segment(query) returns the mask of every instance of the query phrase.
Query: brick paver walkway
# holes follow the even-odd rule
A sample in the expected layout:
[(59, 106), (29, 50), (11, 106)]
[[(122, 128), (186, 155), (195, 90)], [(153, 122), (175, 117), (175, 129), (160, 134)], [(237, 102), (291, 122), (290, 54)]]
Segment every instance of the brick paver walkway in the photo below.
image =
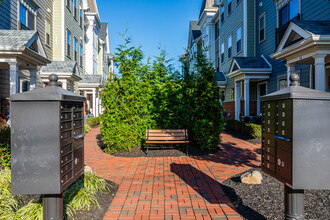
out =
[(222, 142), (221, 147), (223, 150), (217, 154), (199, 157), (176, 157), (132, 158), (116, 157), (103, 153), (98, 146), (99, 136), (100, 131), (97, 127), (85, 136), (85, 164), (91, 167), (100, 176), (110, 180), (120, 185), (117, 193), (104, 219), (242, 219), (239, 214), (235, 211), (230, 201), (221, 188), (221, 182), (230, 177), (243, 171), (260, 164), (260, 156), (257, 152), (260, 147), (233, 137), (227, 133), (222, 134)]

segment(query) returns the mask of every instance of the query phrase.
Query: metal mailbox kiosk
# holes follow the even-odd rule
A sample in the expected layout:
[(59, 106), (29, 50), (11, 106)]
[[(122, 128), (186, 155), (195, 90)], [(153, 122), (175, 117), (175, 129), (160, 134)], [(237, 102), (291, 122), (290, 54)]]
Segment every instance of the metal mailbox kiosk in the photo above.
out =
[(330, 93), (310, 89), (300, 86), (299, 81), (299, 77), (296, 73), (291, 76), (291, 86), (274, 93), (261, 97), (262, 117), (262, 170), (273, 177), (285, 184), (285, 197), (286, 219), (304, 219), (303, 205), (304, 195), (304, 189), (330, 189), (330, 174), (329, 170), (330, 166)]
[[(83, 105), (86, 98), (58, 87), (57, 83), (58, 77), (53, 73), (49, 78), (50, 82), (48, 87), (17, 94), (11, 96), (11, 137), (12, 159), (12, 194), (39, 194), (44, 195), (44, 217), (48, 215), (45, 219), (59, 219), (63, 218), (63, 201), (62, 192), (84, 173), (84, 134)], [(53, 211), (47, 210), (47, 206), (52, 209), (57, 206), (62, 209), (62, 213), (50, 213)]]

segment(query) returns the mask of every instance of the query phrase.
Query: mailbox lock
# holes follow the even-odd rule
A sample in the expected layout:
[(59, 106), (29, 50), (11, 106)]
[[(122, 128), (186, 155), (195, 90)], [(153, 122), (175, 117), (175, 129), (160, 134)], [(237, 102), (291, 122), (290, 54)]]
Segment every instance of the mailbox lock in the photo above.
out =
[(63, 150), (61, 150), (61, 154), (63, 154)]
[(61, 163), (63, 163), (63, 160), (61, 160)]
[(63, 173), (63, 170), (61, 170), (61, 173)]
[(63, 136), (61, 136), (61, 139), (63, 139)]
[(61, 116), (61, 119), (63, 119), (63, 116)]
[(63, 183), (63, 180), (61, 180), (61, 183)]

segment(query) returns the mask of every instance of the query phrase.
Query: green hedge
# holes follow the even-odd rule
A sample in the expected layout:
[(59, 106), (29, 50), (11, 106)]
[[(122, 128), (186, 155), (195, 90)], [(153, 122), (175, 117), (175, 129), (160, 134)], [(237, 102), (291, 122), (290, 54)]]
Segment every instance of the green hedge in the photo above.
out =
[(100, 123), (100, 117), (91, 117), (93, 118), (88, 118), (86, 121), (87, 125), (91, 126), (89, 127), (94, 127), (99, 125)]
[(250, 123), (245, 123), (240, 121), (232, 120), (227, 120), (227, 123), (226, 128), (233, 131), (236, 131), (249, 137), (254, 139), (257, 138), (261, 138), (262, 134), (261, 129), (261, 125), (254, 124)]
[(9, 127), (5, 127), (1, 129), (0, 127), (0, 143), (5, 144), (10, 144), (10, 138), (11, 132)]

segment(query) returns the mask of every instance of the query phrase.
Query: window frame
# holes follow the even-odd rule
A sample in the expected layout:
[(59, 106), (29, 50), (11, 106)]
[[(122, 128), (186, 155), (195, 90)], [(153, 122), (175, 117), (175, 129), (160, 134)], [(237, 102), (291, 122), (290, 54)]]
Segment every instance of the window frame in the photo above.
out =
[[(284, 5), (280, 8), (277, 9), (277, 26), (278, 28), (284, 25), (293, 20), (299, 16), (301, 11), (301, 0), (290, 0)], [(291, 15), (291, 7), (292, 7), (291, 3), (295, 1), (297, 1), (297, 13), (293, 18)], [(287, 8), (287, 19), (285, 23), (282, 23), (282, 16), (281, 11), (285, 8)]]
[(220, 8), (220, 16), (221, 24), (224, 23), (224, 22), (225, 18), (224, 20), (225, 9), (223, 4)]
[(80, 66), (83, 66), (83, 47), (81, 43), (80, 46)]
[[(242, 27), (240, 26), (236, 31), (236, 44), (237, 54), (241, 52), (242, 52)], [(240, 37), (238, 40), (238, 32), (240, 30)], [(238, 45), (240, 45), (240, 50), (237, 49), (239, 49)]]
[[(67, 48), (66, 46), (67, 50), (66, 56), (70, 58), (71, 60), (71, 33), (67, 28), (67, 35), (66, 40)], [(69, 42), (68, 40), (69, 38)]]
[(78, 42), (76, 38), (74, 36), (74, 60), (77, 61), (78, 61)]
[(228, 59), (232, 58), (232, 36), (231, 34), (228, 38)]
[[(263, 13), (259, 16), (258, 23), (258, 33), (259, 43), (261, 43), (265, 41), (266, 39), (266, 14), (265, 12)], [(264, 22), (263, 33), (263, 38), (261, 41), (261, 28), (259, 27), (261, 27), (260, 23), (261, 25), (261, 21), (262, 17)]]
[[(28, 8), (21, 3), (19, 3), (18, 12), (19, 13), (18, 20), (18, 25), (20, 30), (36, 30), (36, 18), (35, 11), (30, 7)], [(25, 24), (23, 24), (22, 19), (22, 18), (26, 18), (23, 21), (25, 21)], [(22, 10), (22, 9), (24, 9), (24, 14)], [(22, 15), (25, 14), (24, 16)]]
[(232, 11), (232, 0), (228, 0), (227, 5), (227, 9), (228, 15), (230, 15)]
[[(51, 27), (50, 23), (46, 18), (45, 21), (45, 45), (47, 46), (51, 46)], [(49, 36), (46, 35), (48, 34)], [(49, 34), (48, 32), (49, 30)]]
[(224, 63), (225, 59), (225, 45), (224, 41), (221, 45), (221, 64)]

